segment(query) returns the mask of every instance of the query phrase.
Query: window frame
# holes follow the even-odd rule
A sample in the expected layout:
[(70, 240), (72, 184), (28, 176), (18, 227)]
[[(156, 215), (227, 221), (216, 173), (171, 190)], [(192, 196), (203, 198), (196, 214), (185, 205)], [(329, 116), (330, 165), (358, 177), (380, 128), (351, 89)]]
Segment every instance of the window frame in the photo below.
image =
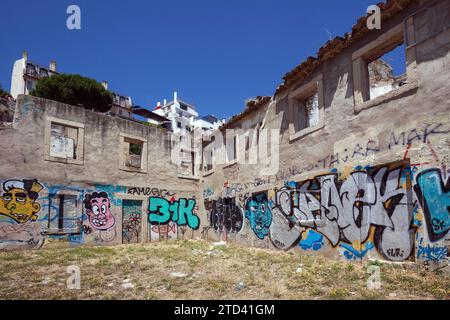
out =
[[(321, 73), (307, 83), (302, 85), (293, 91), (289, 93), (288, 97), (289, 119), (289, 138), (290, 142), (294, 141), (319, 130), (323, 128), (325, 123), (324, 100), (324, 96), (323, 77)], [(296, 128), (295, 121), (297, 121), (296, 114), (297, 111), (294, 109), (298, 108), (298, 101), (308, 98), (315, 94), (317, 92), (318, 100), (318, 104), (319, 120), (317, 125), (308, 127), (298, 130)]]
[[(354, 112), (358, 113), (363, 110), (382, 104), (396, 97), (417, 89), (418, 83), (416, 67), (417, 67), (415, 48), (407, 45), (408, 43), (415, 42), (413, 17), (409, 17), (405, 22), (400, 23), (381, 34), (375, 39), (369, 43), (355, 51), (352, 55), (353, 83)], [(370, 99), (370, 89), (368, 64), (378, 59), (395, 48), (400, 45), (403, 45), (405, 50), (406, 77), (407, 83), (373, 99)]]
[[(82, 228), (83, 224), (83, 208), (82, 201), (78, 192), (67, 190), (62, 190), (55, 193), (48, 195), (48, 201), (49, 201), (47, 217), (47, 226), (43, 229), (42, 233), (45, 235), (78, 235), (82, 234), (83, 230)], [(61, 201), (61, 197), (64, 199), (65, 196), (74, 197), (76, 200), (76, 211), (80, 213), (80, 219), (78, 225), (78, 230), (64, 229), (64, 227), (60, 228)], [(52, 197), (55, 197), (58, 201), (58, 228), (50, 228), (51, 215), (52, 201)], [(63, 210), (63, 218), (64, 216), (64, 208)], [(61, 220), (64, 221), (64, 218)]]
[[(147, 173), (148, 167), (148, 140), (144, 138), (123, 133), (120, 133), (119, 136), (120, 141), (119, 142), (120, 151), (119, 156), (119, 169), (124, 171), (133, 172), (143, 173)], [(129, 142), (126, 141), (127, 139), (137, 141), (142, 143), (141, 160), (141, 167), (134, 167), (126, 165), (125, 153), (124, 152), (126, 147), (128, 154), (129, 152)]]
[[(45, 149), (44, 156), (44, 160), (47, 161), (57, 162), (69, 164), (82, 165), (84, 164), (84, 139), (85, 127), (83, 123), (67, 120), (60, 119), (53, 117), (47, 116), (45, 120), (45, 124), (44, 137), (45, 141), (44, 145)], [(76, 150), (77, 159), (73, 159), (60, 157), (56, 157), (51, 155), (51, 128), (53, 123), (59, 125), (66, 127), (71, 127), (77, 129), (77, 152)]]
[[(203, 148), (203, 159), (202, 166), (203, 176), (205, 176), (211, 174), (215, 171), (214, 156), (214, 141), (213, 141)], [(206, 161), (206, 154), (209, 153), (211, 154), (211, 169), (208, 170), (207, 164), (205, 167)]]
[[(226, 151), (227, 161), (227, 165), (231, 165), (237, 163), (237, 140), (238, 138), (236, 133), (234, 133), (227, 136), (226, 137)], [(230, 154), (234, 155), (231, 159)]]

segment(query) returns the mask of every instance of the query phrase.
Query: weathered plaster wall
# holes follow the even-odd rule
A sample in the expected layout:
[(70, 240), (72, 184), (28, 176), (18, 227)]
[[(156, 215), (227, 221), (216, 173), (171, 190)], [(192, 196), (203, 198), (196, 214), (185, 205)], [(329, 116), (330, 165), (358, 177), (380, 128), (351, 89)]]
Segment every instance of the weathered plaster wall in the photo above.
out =
[[(0, 159), (0, 250), (21, 247), (39, 247), (44, 243), (66, 241), (70, 244), (115, 244), (131, 242), (157, 241), (169, 238), (192, 238), (199, 228), (197, 182), (178, 178), (176, 166), (170, 162), (169, 139), (165, 130), (124, 119), (108, 116), (52, 101), (22, 95), (18, 97), (14, 123), (0, 129), (0, 144), (4, 150)], [(45, 120), (50, 117), (84, 124), (84, 161), (82, 165), (45, 161)], [(120, 133), (148, 139), (147, 174), (120, 170)], [(57, 195), (65, 195), (64, 216), (70, 218), (62, 224), (66, 232), (56, 232), (61, 202)], [(94, 200), (100, 202), (98, 211), (94, 206)], [(149, 225), (150, 216), (155, 224)], [(100, 207), (105, 200), (105, 208)], [(48, 229), (49, 223), (53, 230)]]
[[(233, 164), (225, 167), (218, 165), (213, 173), (203, 178), (201, 186), (209, 223), (203, 233), (214, 239), (220, 238), (256, 246), (295, 250), (302, 254), (322, 254), (330, 257), (354, 260), (373, 258), (394, 261), (415, 261), (437, 268), (448, 266), (448, 253), (450, 220), (449, 165), (450, 125), (450, 31), (444, 28), (450, 19), (450, 4), (444, 0), (414, 16), (416, 68), (418, 87), (405, 93), (389, 98), (370, 108), (357, 112), (354, 107), (352, 53), (375, 39), (383, 32), (376, 31), (324, 64), (303, 82), (293, 86), (286, 92), (274, 97), (272, 101), (229, 127), (245, 128), (265, 118), (265, 129), (280, 129), (280, 169), (275, 175), (264, 176), (260, 165)], [(324, 92), (324, 127), (296, 140), (290, 141), (289, 127), (288, 94), (319, 75), (323, 76)], [(388, 30), (419, 10), (419, 5), (414, 5), (385, 23), (382, 30)], [(216, 224), (222, 219), (229, 223)], [(241, 221), (239, 228), (232, 228)]]

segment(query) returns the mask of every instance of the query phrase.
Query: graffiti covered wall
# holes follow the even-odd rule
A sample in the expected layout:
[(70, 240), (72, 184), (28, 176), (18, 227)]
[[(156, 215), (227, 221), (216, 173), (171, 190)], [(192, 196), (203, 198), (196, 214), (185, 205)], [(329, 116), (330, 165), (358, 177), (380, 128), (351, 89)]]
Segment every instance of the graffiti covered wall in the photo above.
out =
[[(409, 143), (403, 151), (401, 160), (385, 164), (330, 168), (318, 174), (305, 173), (306, 179), (280, 180), (275, 176), (266, 184), (251, 184), (238, 188), (233, 197), (212, 199), (215, 193), (204, 191), (203, 195), (208, 194), (204, 201), (210, 223), (208, 233), (218, 234), (227, 233), (222, 239), (237, 239), (229, 236), (235, 234), (243, 234), (247, 244), (254, 244), (254, 241), (270, 241), (272, 247), (282, 250), (295, 250), (307, 254), (321, 254), (341, 259), (360, 261), (371, 258), (393, 261), (420, 261), (425, 264), (440, 268), (448, 265), (448, 236), (450, 217), (450, 173), (444, 160), (435, 152), (430, 152), (429, 157), (421, 156), (421, 162), (416, 162), (406, 154), (412, 150)], [(429, 150), (431, 143), (428, 139), (423, 150)], [(223, 193), (229, 192), (227, 183)], [(213, 190), (212, 186), (206, 190)]]
[[(167, 131), (124, 119), (100, 114), (76, 107), (30, 96), (19, 95), (14, 121), (7, 126), (0, 126), (0, 145), (9, 147), (9, 152), (2, 154), (0, 170), (0, 250), (27, 248), (37, 248), (54, 243), (71, 246), (86, 245), (110, 245), (195, 237), (201, 222), (198, 211), (197, 198), (197, 182), (190, 180), (180, 180), (177, 175), (177, 166), (170, 161), (170, 151), (168, 145), (170, 141)], [(147, 148), (149, 167), (138, 172), (129, 169), (121, 156), (121, 144), (125, 140), (121, 134), (152, 142), (151, 147)], [(53, 123), (70, 128), (65, 139), (71, 139), (70, 155), (74, 163), (69, 163), (59, 154), (57, 159), (51, 155), (51, 136)]]
[[(251, 164), (249, 159), (262, 158), (259, 152), (252, 155), (245, 138), (235, 150), (237, 161), (217, 164), (205, 177), (200, 186), (206, 212), (205, 216), (211, 223), (204, 233), (211, 239), (225, 239), (252, 246), (268, 246), (277, 250), (289, 250), (301, 254), (323, 255), (335, 259), (358, 261), (374, 259), (396, 262), (416, 262), (432, 269), (449, 269), (450, 181), (450, 57), (448, 53), (449, 31), (436, 32), (432, 30), (446, 30), (444, 20), (448, 20), (449, 2), (439, 1), (426, 8), (429, 15), (415, 15), (421, 5), (417, 4), (390, 19), (384, 31), (365, 34), (364, 40), (358, 40), (344, 51), (338, 51), (342, 41), (331, 42), (320, 49), (317, 58), (309, 59), (287, 74), (273, 97), (252, 100), (253, 105), (229, 121), (222, 130), (248, 131), (256, 128), (279, 131), (278, 169), (276, 173), (267, 173), (261, 168), (264, 163)], [(379, 35), (395, 26), (400, 26), (409, 13), (413, 17), (412, 32), (417, 35), (416, 43), (406, 49), (409, 59), (406, 63), (409, 88), (400, 89), (374, 99), (364, 97), (362, 102), (358, 97), (365, 84), (355, 68), (358, 54), (369, 48), (367, 55), (381, 56), (376, 45)], [(220, 209), (224, 199), (243, 215), (242, 226), (238, 231), (228, 228), (215, 228), (214, 216), (227, 216)], [(318, 96), (319, 120), (315, 125), (303, 124), (306, 111), (297, 112), (306, 96), (313, 92)], [(257, 148), (271, 150), (270, 143)], [(221, 152), (228, 154), (229, 149), (226, 145)]]
[[(426, 10), (433, 16), (416, 15), (412, 25), (417, 43), (408, 47), (407, 80), (402, 88), (357, 106), (358, 80), (354, 78), (354, 54), (376, 41), (384, 31), (364, 34), (364, 39), (355, 39), (346, 50), (328, 55), (321, 50), (321, 63), (314, 64), (315, 59), (308, 60), (300, 78), (292, 80), (296, 72), (288, 74), (283, 84), (270, 99), (260, 99), (261, 104), (248, 108), (225, 124), (226, 129), (246, 130), (261, 128), (278, 131), (277, 172), (268, 174), (257, 164), (238, 163), (239, 158), (249, 156), (250, 150), (237, 138), (242, 147), (232, 153), (237, 159), (230, 163), (215, 164), (199, 177), (180, 178), (175, 164), (171, 162), (168, 132), (121, 118), (102, 115), (84, 109), (30, 96), (19, 96), (13, 122), (5, 127), (0, 126), (0, 144), (9, 150), (2, 154), (0, 170), (0, 250), (15, 248), (39, 248), (50, 242), (63, 242), (72, 245), (133, 243), (197, 238), (234, 242), (252, 246), (294, 251), (300, 254), (314, 254), (354, 261), (381, 259), (395, 262), (414, 261), (434, 269), (449, 268), (450, 191), (450, 108), (450, 78), (449, 31), (446, 24), (450, 3), (439, 0)], [(46, 152), (50, 149), (51, 121), (69, 124), (70, 154), (79, 157), (57, 161)], [(319, 105), (319, 121), (296, 132), (295, 119), (305, 125), (303, 118), (294, 119), (294, 108), (311, 87), (316, 91)], [(132, 170), (123, 160), (126, 152), (125, 135), (148, 144), (141, 166), (148, 164), (147, 168)], [(387, 28), (402, 25), (406, 17), (419, 10), (417, 4), (386, 20)]]
[(0, 249), (35, 248), (40, 248), (46, 243), (65, 243), (72, 245), (92, 244), (96, 245), (145, 242), (192, 238), (200, 226), (195, 196), (175, 198), (178, 192), (171, 193), (169, 200), (160, 196), (169, 194), (162, 192), (158, 196), (134, 195), (133, 188), (99, 185), (86, 187), (64, 186), (53, 186), (34, 179), (26, 180), (13, 179), (2, 182), (3, 189), (0, 195)]

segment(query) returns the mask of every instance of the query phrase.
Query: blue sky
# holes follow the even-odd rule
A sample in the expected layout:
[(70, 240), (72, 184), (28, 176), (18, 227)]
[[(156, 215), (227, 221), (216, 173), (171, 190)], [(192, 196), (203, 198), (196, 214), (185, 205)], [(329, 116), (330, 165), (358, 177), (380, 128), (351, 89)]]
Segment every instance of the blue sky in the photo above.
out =
[[(59, 72), (81, 74), (100, 81), (107, 80), (111, 90), (132, 97), (135, 104), (153, 109), (157, 101), (172, 98), (174, 90), (178, 91), (179, 98), (194, 104), (201, 115), (213, 114), (219, 117), (228, 117), (241, 111), (247, 98), (259, 95), (272, 95), (282, 76), (310, 55), (316, 55), (317, 50), (331, 37), (350, 31), (357, 18), (365, 13), (368, 6), (377, 2), (373, 0), (320, 0), (314, 1), (292, 0), (166, 0), (162, 1), (114, 0), (39, 0), (1, 0), (0, 38), (2, 43), (0, 53), (0, 82), (4, 88), (9, 90), (13, 62), (21, 57), (22, 51), (28, 51), (30, 61), (47, 66), (50, 60), (56, 59)], [(71, 3), (81, 7), (81, 30), (67, 30), (66, 25), (66, 9)]]

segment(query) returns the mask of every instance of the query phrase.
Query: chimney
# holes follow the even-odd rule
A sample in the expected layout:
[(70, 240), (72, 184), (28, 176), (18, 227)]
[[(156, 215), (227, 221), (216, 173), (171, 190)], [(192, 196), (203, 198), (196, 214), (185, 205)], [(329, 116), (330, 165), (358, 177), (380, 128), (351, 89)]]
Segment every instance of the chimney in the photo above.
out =
[(28, 52), (27, 51), (23, 51), (22, 56), (22, 57), (26, 62), (28, 59)]
[(161, 107), (161, 102), (159, 100), (157, 103), (157, 107)]
[(177, 101), (177, 93), (175, 90), (174, 95), (174, 103), (178, 102)]
[(55, 72), (56, 72), (56, 61), (54, 60), (52, 60), (49, 65), (49, 70)]
[(107, 91), (108, 89), (108, 82), (106, 81), (102, 81), (101, 84)]
[(167, 103), (167, 99), (164, 99), (163, 101), (163, 105), (164, 107)]

